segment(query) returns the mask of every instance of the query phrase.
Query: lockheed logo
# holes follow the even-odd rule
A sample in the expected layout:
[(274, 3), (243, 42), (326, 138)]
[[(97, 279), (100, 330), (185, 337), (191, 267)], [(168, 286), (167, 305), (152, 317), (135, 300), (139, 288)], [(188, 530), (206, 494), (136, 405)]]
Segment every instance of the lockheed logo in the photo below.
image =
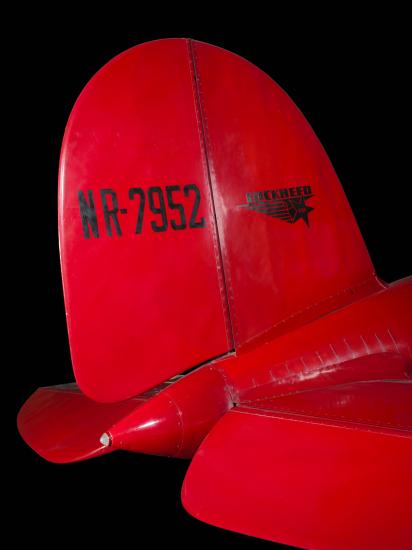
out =
[(240, 207), (255, 211), (284, 221), (291, 224), (296, 223), (300, 218), (309, 226), (308, 214), (315, 209), (305, 202), (314, 196), (312, 192), (311, 186), (294, 187), (246, 193), (247, 204), (238, 205)]

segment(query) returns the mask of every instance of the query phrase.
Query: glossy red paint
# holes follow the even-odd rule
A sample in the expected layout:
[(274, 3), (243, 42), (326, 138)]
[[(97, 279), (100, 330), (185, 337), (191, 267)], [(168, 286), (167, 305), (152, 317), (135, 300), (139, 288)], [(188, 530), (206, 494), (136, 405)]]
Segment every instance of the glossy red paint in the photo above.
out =
[(58, 463), (64, 463), (88, 459), (112, 451), (99, 441), (101, 435), (108, 426), (141, 405), (146, 398), (142, 396), (113, 404), (100, 404), (83, 395), (74, 383), (58, 386), (41, 388), (36, 391), (23, 406), (18, 415), (18, 428), (21, 435), (28, 445), (41, 456), (47, 460)]
[[(211, 178), (226, 278), (233, 332), (237, 347), (292, 315), (345, 289), (353, 287), (371, 278), (373, 274), (373, 267), (344, 193), (326, 153), (303, 115), (283, 90), (263, 72), (242, 58), (224, 50), (193, 41), (193, 48)], [(308, 216), (308, 226), (302, 218), (292, 225), (258, 212), (243, 208), (247, 193), (310, 185), (314, 196), (306, 203), (315, 209)]]
[(241, 392), (234, 397), (238, 403), (251, 403), (273, 397), (277, 398), (306, 390), (338, 386), (349, 381), (356, 382), (411, 379), (412, 375), (412, 363), (398, 353), (390, 352), (383, 352), (361, 356), (338, 363), (332, 362), (328, 365), (317, 365), (311, 370), (286, 373), (279, 377), (272, 376), (268, 382)]
[(333, 386), (328, 386), (321, 389), (301, 391), (287, 395), (252, 402), (248, 404), (241, 404), (237, 410), (241, 411), (248, 407), (262, 411), (271, 411), (300, 414), (310, 417), (325, 418), (332, 420), (341, 420), (376, 427), (393, 428), (406, 431), (412, 429), (412, 381), (404, 376), (400, 379), (391, 379), (388, 374), (386, 379), (366, 380)]
[(106, 431), (110, 439), (112, 448), (116, 448), (145, 453), (186, 458), (191, 458), (200, 443), (216, 422), (233, 404), (225, 381), (219, 370), (210, 365), (202, 367), (172, 384), (129, 415), (124, 417)]
[(199, 445), (218, 419), (233, 406), (230, 392), (219, 367), (222, 362), (204, 366), (183, 377), (178, 377), (136, 397), (115, 403), (99, 403), (88, 398), (73, 384), (42, 388), (36, 391), (21, 409), (18, 418), (18, 428), (22, 437), (36, 452), (49, 461), (62, 463), (83, 460), (119, 449), (149, 454), (183, 458), (191, 458)]
[[(272, 395), (276, 388), (288, 384), (303, 388), (308, 384), (324, 385), (328, 380), (330, 373), (347, 366), (346, 362), (353, 359), (384, 353), (394, 353), (400, 355), (404, 364), (402, 368), (411, 370), (412, 348), (412, 277), (409, 277), (345, 307), (338, 308), (310, 323), (304, 323), (298, 328), (285, 332), (283, 326), (281, 334), (277, 337), (276, 328), (256, 341), (255, 346), (250, 345), (238, 354), (236, 360), (230, 359), (225, 363), (225, 371), (236, 391), (235, 401), (256, 399)], [(399, 369), (398, 361), (389, 362), (389, 368)], [(363, 374), (357, 373), (356, 379)]]
[(407, 548), (412, 539), (410, 517), (412, 486), (412, 277), (387, 285), (376, 275), (344, 193), (322, 146), (294, 103), (268, 76), (240, 57), (210, 45), (182, 39), (156, 41), (133, 48), (111, 61), (88, 84), (73, 109), (64, 138), (60, 168), (59, 227), (63, 283), (74, 374), (83, 394), (69, 386), (39, 389), (22, 408), (17, 425), (24, 439), (38, 454), (56, 463), (80, 460), (117, 449), (193, 459), (181, 495), (188, 511), (203, 521), (263, 538), (310, 548)]
[[(259, 69), (237, 56), (213, 46), (185, 40), (156, 41), (132, 49), (112, 60), (88, 83), (73, 109), (64, 138), (60, 170), (59, 223), (63, 281), (74, 372), (80, 388), (91, 398), (102, 401), (116, 401), (137, 394), (171, 376), (239, 346), (290, 318), (300, 317), (303, 312), (325, 302), (330, 309), (333, 299), (342, 305), (383, 286), (374, 276), (373, 268), (348, 203), (327, 156), (307, 122), (285, 93)], [(158, 214), (144, 209), (140, 234), (135, 234), (136, 216), (107, 215), (115, 209), (130, 209), (154, 188), (165, 197), (170, 185), (178, 185), (174, 199), (190, 210), (191, 203), (181, 190), (194, 182), (201, 195), (198, 216), (204, 219), (205, 227), (176, 231), (172, 226), (179, 216), (170, 209), (168, 231), (151, 231), (152, 224), (158, 224)], [(299, 219), (293, 224), (246, 208), (247, 194), (273, 189), (294, 189), (297, 194), (306, 186), (311, 188), (313, 205), (312, 220)], [(97, 238), (79, 211), (79, 192), (95, 215)], [(294, 290), (304, 284), (304, 293)], [(103, 198), (108, 204), (104, 217)]]
[[(399, 405), (408, 411), (408, 425), (392, 428), (377, 427), (362, 422), (332, 421), (327, 418), (277, 412), (275, 404), (272, 410), (244, 408), (233, 409), (224, 416), (206, 438), (191, 463), (182, 488), (182, 502), (189, 513), (206, 522), (235, 531), (299, 547), (322, 549), (409, 548), (412, 540), (412, 525), (410, 513), (412, 506), (412, 443), (410, 417), (411, 387), (409, 393)], [(380, 396), (387, 397), (383, 387), (379, 393), (374, 394), (371, 409), (381, 406)], [(345, 394), (333, 390), (329, 398), (335, 400), (338, 407)], [(323, 392), (316, 401), (316, 414), (327, 393)], [(381, 418), (386, 418), (383, 408)], [(388, 383), (386, 390), (394, 386)], [(331, 405), (327, 398), (327, 409)], [(400, 392), (395, 398), (402, 398)]]
[[(59, 182), (59, 232), (62, 272), (68, 328), (74, 373), (78, 384), (85, 394), (98, 401), (116, 401), (133, 396), (178, 373), (228, 351), (232, 346), (230, 331), (225, 325), (226, 298), (220, 273), (219, 254), (206, 167), (196, 112), (188, 46), (184, 39), (153, 42), (136, 47), (118, 56), (99, 71), (82, 92), (70, 116), (62, 147)], [(180, 190), (172, 192), (174, 202), (183, 204), (188, 220), (196, 198), (191, 190), (185, 197), (184, 186), (196, 183), (201, 195), (197, 218), (206, 220), (203, 227), (174, 230), (170, 224), (179, 222), (179, 211), (168, 209), (168, 231), (153, 231), (152, 224), (161, 225), (161, 217), (149, 209), (149, 188), (161, 189), (166, 200), (166, 186), (180, 186)], [(79, 207), (79, 191), (89, 203), (91, 191), (97, 221), (98, 239), (89, 226), (89, 238), (85, 238)], [(122, 235), (118, 235), (113, 217), (109, 219), (112, 236), (108, 235), (103, 212), (102, 192), (111, 211), (114, 207), (112, 193), (116, 194), (119, 208), (129, 210), (126, 214), (118, 213), (117, 217)], [(136, 234), (137, 219), (142, 197), (140, 189), (146, 194), (141, 234)], [(155, 209), (160, 207), (159, 190), (152, 194)]]

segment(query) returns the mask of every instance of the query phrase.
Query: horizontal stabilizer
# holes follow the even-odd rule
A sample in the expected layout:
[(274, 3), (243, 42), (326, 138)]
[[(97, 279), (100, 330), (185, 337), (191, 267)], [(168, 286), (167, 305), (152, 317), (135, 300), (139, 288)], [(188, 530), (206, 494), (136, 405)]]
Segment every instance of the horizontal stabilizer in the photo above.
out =
[(190, 466), (182, 490), (182, 501), (188, 512), (207, 523), (246, 534), (304, 548), (328, 549), (367, 548), (409, 548), (412, 540), (412, 524), (410, 514), (412, 506), (412, 381), (386, 381), (360, 382), (319, 390), (313, 390), (287, 397), (238, 406), (224, 415), (201, 445)]
[(103, 404), (93, 401), (80, 392), (75, 383), (57, 386), (40, 388), (31, 396), (21, 409), (17, 420), (19, 432), (28, 445), (42, 457), (52, 462), (63, 463), (79, 461), (110, 452), (112, 448), (100, 442), (101, 435), (110, 426), (128, 414), (148, 398), (143, 396), (112, 404)]

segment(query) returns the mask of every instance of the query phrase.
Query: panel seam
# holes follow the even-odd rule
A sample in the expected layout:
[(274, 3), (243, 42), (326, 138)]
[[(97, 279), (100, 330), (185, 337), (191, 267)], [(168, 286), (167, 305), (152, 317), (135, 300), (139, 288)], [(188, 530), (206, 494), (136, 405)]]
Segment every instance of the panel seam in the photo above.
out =
[(213, 241), (219, 287), (223, 309), (227, 340), (229, 349), (233, 349), (235, 345), (235, 330), (231, 313), (228, 282), (230, 286), (228, 274), (225, 271), (224, 266), (222, 249), (217, 219), (212, 183), (205, 119), (202, 106), (199, 76), (197, 71), (194, 47), (191, 39), (186, 40), (188, 52), (190, 71), (192, 79), (192, 84), (199, 137), (202, 154), (202, 160), (208, 183), (208, 199), (209, 209), (212, 217), (213, 225), (211, 229)]

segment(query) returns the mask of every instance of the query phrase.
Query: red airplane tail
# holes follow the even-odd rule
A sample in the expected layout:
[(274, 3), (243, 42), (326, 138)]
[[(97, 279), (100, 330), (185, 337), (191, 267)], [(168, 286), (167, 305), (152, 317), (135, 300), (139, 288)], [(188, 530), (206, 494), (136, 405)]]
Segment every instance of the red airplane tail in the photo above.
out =
[(59, 222), (62, 271), (70, 342), (74, 372), (81, 391), (97, 401), (116, 401), (136, 395), (172, 376), (240, 347), (275, 327), (292, 327), (381, 289), (354, 217), (327, 155), (306, 120), (287, 95), (268, 76), (243, 59), (222, 49), (194, 41), (179, 39), (145, 43), (118, 56), (96, 74), (82, 92), (70, 116), (63, 143), (60, 169)]
[(408, 512), (412, 507), (411, 492), (412, 430), (412, 278), (388, 285), (377, 277), (353, 215), (331, 163), (307, 121), (284, 91), (259, 69), (232, 53), (197, 41), (176, 39), (151, 42), (131, 49), (113, 59), (90, 80), (74, 106), (64, 135), (59, 174), (59, 237), (64, 294), (72, 362), (77, 385), (39, 389), (22, 408), (17, 425), (24, 439), (42, 456), (57, 463), (80, 460), (119, 449), (193, 459), (182, 493), (184, 505), (194, 516), (217, 525), (267, 539), (313, 548), (386, 547), (391, 541), (405, 549), (412, 536)]

